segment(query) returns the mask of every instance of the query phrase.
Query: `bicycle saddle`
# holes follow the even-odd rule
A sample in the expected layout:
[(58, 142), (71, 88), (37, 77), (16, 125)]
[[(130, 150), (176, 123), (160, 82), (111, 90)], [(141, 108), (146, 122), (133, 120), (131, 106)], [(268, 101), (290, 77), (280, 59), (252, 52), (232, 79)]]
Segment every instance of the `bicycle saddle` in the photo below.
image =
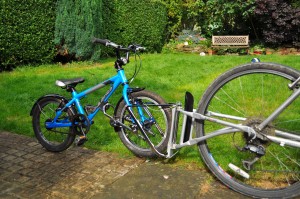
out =
[(55, 84), (60, 87), (65, 87), (69, 86), (74, 87), (79, 83), (82, 83), (86, 80), (83, 78), (76, 78), (72, 79), (66, 79), (56, 80)]

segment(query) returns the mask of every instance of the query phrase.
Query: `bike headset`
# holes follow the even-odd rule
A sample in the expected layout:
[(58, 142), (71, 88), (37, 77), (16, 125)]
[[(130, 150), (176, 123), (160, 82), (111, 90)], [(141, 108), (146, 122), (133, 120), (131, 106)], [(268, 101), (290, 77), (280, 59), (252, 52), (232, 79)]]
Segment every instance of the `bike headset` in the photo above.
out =
[[(131, 78), (127, 79), (130, 84), (135, 78), (138, 74), (140, 70), (142, 65), (142, 61), (139, 53), (138, 52), (144, 51), (147, 49), (146, 48), (141, 46), (141, 45), (136, 44), (132, 44), (127, 47), (127, 48), (110, 41), (106, 39), (102, 39), (94, 38), (92, 40), (93, 43), (99, 43), (106, 46), (110, 46), (114, 48), (115, 48), (116, 55), (117, 59), (115, 63), (115, 68), (118, 69), (122, 69), (122, 66), (127, 65), (125, 64), (129, 63), (129, 56), (130, 52), (134, 52), (135, 56), (135, 68), (134, 73)], [(126, 53), (126, 57), (121, 57), (120, 52), (121, 51), (127, 52)], [(139, 66), (137, 62), (137, 56), (139, 60), (140, 61)]]

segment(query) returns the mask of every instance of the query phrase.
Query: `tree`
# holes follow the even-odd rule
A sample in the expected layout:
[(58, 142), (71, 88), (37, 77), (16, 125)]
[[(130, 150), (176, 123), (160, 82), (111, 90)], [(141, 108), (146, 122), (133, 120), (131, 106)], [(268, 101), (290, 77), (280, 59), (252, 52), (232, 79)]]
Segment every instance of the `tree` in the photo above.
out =
[(234, 1), (228, 0), (161, 0), (166, 4), (168, 11), (169, 22), (168, 27), (169, 36), (174, 37), (183, 29), (192, 29), (197, 26), (201, 31), (203, 35), (209, 37), (213, 34), (233, 34), (231, 33), (240, 34), (249, 34), (251, 31), (251, 14), (255, 7), (255, 0), (238, 0)]
[(91, 38), (95, 37), (108, 39), (122, 45), (126, 45), (136, 43), (146, 46), (149, 51), (161, 51), (163, 45), (165, 40), (165, 29), (167, 21), (166, 12), (166, 7), (157, 1), (151, 0), (139, 1), (141, 0), (84, 0), (59, 0), (58, 5), (55, 33), (55, 42), (59, 49), (60, 54), (77, 60), (96, 59), (101, 55), (112, 54), (112, 50), (99, 45), (92, 45)]
[(64, 56), (67, 56), (75, 58), (78, 60), (90, 59), (91, 57), (95, 57), (100, 56), (100, 47), (92, 45), (91, 40), (94, 36), (98, 36), (101, 35), (102, 25), (102, 20), (101, 16), (102, 10), (102, 0), (58, 0), (57, 13), (55, 27), (55, 43), (58, 49), (58, 53)]

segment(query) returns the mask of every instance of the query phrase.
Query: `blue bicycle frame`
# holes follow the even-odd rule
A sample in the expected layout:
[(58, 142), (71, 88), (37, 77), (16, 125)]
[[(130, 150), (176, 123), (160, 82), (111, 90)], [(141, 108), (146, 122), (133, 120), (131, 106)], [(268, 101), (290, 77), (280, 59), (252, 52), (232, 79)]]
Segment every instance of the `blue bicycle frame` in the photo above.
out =
[[(123, 89), (122, 93), (124, 100), (127, 105), (127, 106), (131, 107), (131, 103), (130, 103), (128, 98), (128, 94), (127, 94), (130, 89), (125, 73), (123, 69), (119, 69), (117, 72), (117, 75), (101, 83), (100, 83), (93, 87), (83, 91), (79, 93), (77, 93), (75, 89), (72, 92), (72, 99), (61, 109), (56, 111), (56, 115), (52, 122), (46, 122), (46, 128), (70, 127), (72, 126), (72, 122), (68, 120), (58, 120), (62, 113), (64, 111), (69, 107), (71, 107), (74, 103), (76, 107), (79, 114), (85, 114), (85, 112), (83, 108), (80, 103), (80, 99), (84, 98), (85, 97), (89, 94), (95, 91), (108, 85), (112, 85), (110, 89), (101, 100), (101, 104), (103, 104), (107, 103), (109, 99), (118, 87), (122, 84), (123, 84)], [(97, 108), (91, 113), (87, 115), (87, 117), (91, 122), (101, 108), (101, 106), (97, 106)], [(143, 115), (142, 110), (139, 110), (139, 114)], [(144, 118), (144, 116), (141, 117)]]

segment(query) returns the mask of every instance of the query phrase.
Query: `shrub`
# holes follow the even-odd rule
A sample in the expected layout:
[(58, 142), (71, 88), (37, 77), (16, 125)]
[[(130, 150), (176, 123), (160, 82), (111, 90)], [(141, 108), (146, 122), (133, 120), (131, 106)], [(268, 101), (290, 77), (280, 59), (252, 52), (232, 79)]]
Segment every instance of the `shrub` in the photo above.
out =
[(1, 0), (0, 5), (1, 18), (0, 23), (0, 70), (7, 69), (15, 66), (32, 63), (43, 63), (50, 62), (53, 58), (55, 51), (53, 43), (54, 34), (55, 13), (56, 3), (52, 0), (25, 0), (27, 1), (15, 0), (5, 1)]
[(200, 34), (210, 37), (214, 34), (248, 34), (251, 32), (250, 27), (250, 16), (253, 11), (255, 3), (255, 0), (234, 0), (236, 1), (228, 0), (217, 1), (215, 0), (188, 0), (190, 1), (182, 0), (161, 0), (166, 4), (167, 8), (169, 21), (168, 26), (168, 33), (169, 37), (174, 39), (179, 34), (181, 30), (186, 29), (196, 29), (202, 33)]
[(74, 58), (78, 60), (90, 59), (92, 57), (96, 57), (100, 55), (99, 47), (91, 45), (91, 39), (96, 35), (100, 35), (102, 28), (102, 21), (101, 17), (102, 9), (102, 0), (59, 0), (57, 7), (57, 15), (55, 25), (55, 44), (58, 50), (58, 54), (62, 56), (68, 57), (69, 60)]
[(292, 45), (296, 47), (300, 47), (300, 11), (299, 7), (295, 9), (288, 1), (282, 0), (256, 0), (257, 6), (255, 10), (255, 16), (258, 22), (260, 34), (262, 35), (264, 41), (268, 44), (275, 46), (288, 45)]
[(190, 43), (197, 44), (206, 39), (202, 37), (201, 36), (199, 33), (200, 32), (188, 30), (184, 30), (178, 35), (177, 40), (181, 42), (188, 41)]

